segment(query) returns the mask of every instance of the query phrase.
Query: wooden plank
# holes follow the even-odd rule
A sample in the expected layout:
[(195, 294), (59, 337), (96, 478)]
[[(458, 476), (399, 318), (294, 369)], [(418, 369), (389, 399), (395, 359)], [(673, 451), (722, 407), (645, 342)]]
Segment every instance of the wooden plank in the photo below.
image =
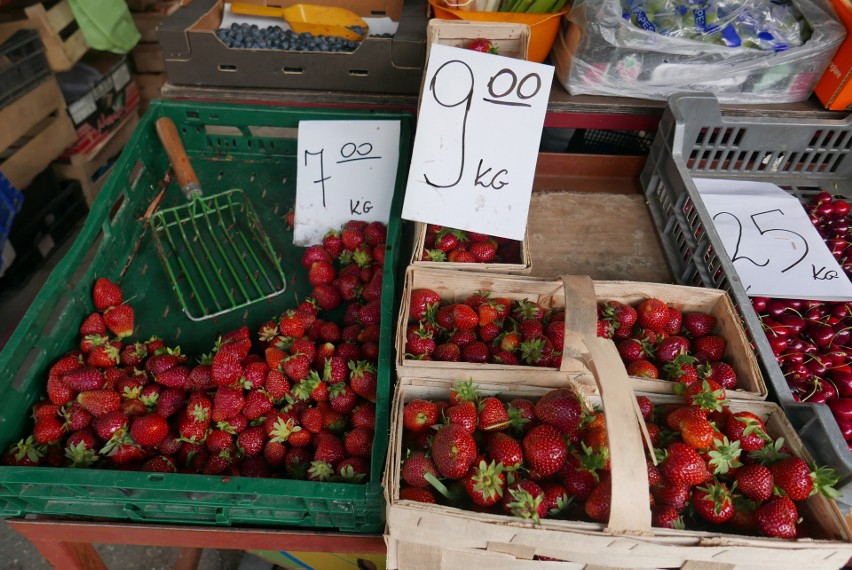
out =
[(565, 274), (588, 275), (594, 279), (605, 280), (626, 279), (640, 281), (671, 283), (673, 279), (654, 226), (649, 215), (642, 195), (630, 194), (589, 192), (586, 180), (569, 178), (565, 180), (566, 192), (534, 192), (531, 201), (528, 233), (532, 259), (532, 276), (547, 277)]
[(6, 149), (27, 133), (40, 122), (56, 110), (60, 110), (64, 113), (64, 100), (56, 80), (52, 77), (25, 95), (17, 99), (0, 111), (0, 152)]
[(70, 145), (76, 140), (76, 132), (70, 119), (63, 110), (36, 135), (0, 165), (0, 169), (14, 186), (23, 188), (30, 184), (37, 174), (43, 170)]
[(45, 55), (51, 68), (55, 71), (67, 71), (77, 62), (88, 49), (81, 30), (77, 29), (68, 37), (63, 39), (60, 33), (74, 21), (68, 0), (63, 0), (47, 11), (40, 2), (26, 7), (23, 12), (25, 18), (0, 24), (0, 42), (20, 29), (35, 29), (39, 31), (40, 37), (45, 48)]
[(569, 190), (583, 192), (629, 194), (641, 194), (642, 190), (639, 178), (646, 161), (646, 156), (626, 156), (550, 153), (539, 153), (537, 162), (533, 187), (536, 192)]

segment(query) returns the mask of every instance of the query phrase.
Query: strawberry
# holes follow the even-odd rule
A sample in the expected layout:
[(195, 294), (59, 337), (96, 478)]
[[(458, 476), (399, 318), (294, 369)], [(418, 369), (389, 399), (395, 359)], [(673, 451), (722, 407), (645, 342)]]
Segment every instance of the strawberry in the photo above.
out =
[(33, 435), (35, 442), (42, 445), (54, 443), (62, 438), (65, 434), (64, 425), (57, 416), (51, 417), (43, 417), (38, 419), (35, 423), (33, 430)]
[(558, 483), (552, 482), (542, 482), (540, 485), (544, 493), (544, 497), (543, 501), (545, 504), (548, 512), (548, 516), (555, 516), (563, 512), (571, 504), (571, 498), (564, 486)]
[(375, 405), (372, 403), (363, 401), (357, 405), (350, 415), (350, 422), (353, 428), (358, 427), (368, 427), (371, 429), (375, 429)]
[(668, 321), (669, 314), (668, 307), (664, 301), (656, 298), (651, 298), (642, 301), (637, 308), (637, 324), (641, 327), (650, 329), (654, 331), (664, 331)]
[(225, 386), (221, 386), (215, 393), (213, 407), (211, 418), (214, 421), (223, 421), (238, 414), (242, 409), (245, 402), (242, 389)]
[(329, 230), (322, 239), (322, 247), (332, 259), (337, 259), (343, 251), (343, 245), (340, 236), (340, 232), (336, 230)]
[(436, 432), (432, 445), (432, 455), (438, 472), (444, 477), (451, 479), (459, 479), (465, 475), (473, 462), (477, 453), (476, 444), (471, 435), (462, 427), (455, 424), (447, 424)]
[(750, 412), (745, 411), (734, 413), (726, 424), (723, 432), (730, 440), (739, 442), (742, 450), (746, 452), (752, 452), (763, 448), (770, 439), (765, 430), (765, 426), (762, 420), (757, 416)]
[(544, 335), (544, 329), (543, 324), (540, 320), (534, 319), (525, 319), (519, 323), (519, 331), (523, 339), (527, 340), (540, 337)]
[(458, 344), (449, 342), (436, 345), (435, 349), (431, 356), (433, 360), (447, 362), (461, 362), (461, 350)]
[(120, 356), (120, 365), (125, 366), (140, 367), (148, 355), (148, 350), (145, 344), (140, 342), (126, 345), (121, 351)]
[(463, 487), (475, 505), (482, 507), (489, 507), (501, 501), (504, 495), (506, 480), (502, 465), (493, 461), (489, 464), (482, 460), (476, 465), (472, 466), (462, 480)]
[(461, 357), (462, 361), (473, 363), (483, 363), (487, 362), (490, 355), (490, 352), (487, 345), (481, 341), (475, 341), (463, 346)]
[(92, 422), (92, 426), (95, 432), (101, 440), (106, 441), (110, 440), (115, 433), (127, 427), (128, 423), (128, 419), (126, 415), (117, 410), (100, 417), (96, 417)]
[(327, 311), (331, 311), (337, 308), (342, 302), (342, 297), (339, 291), (333, 286), (329, 284), (327, 285), (318, 285), (313, 288), (311, 295), (316, 301), (319, 308)]
[(52, 403), (56, 405), (64, 405), (73, 400), (76, 395), (76, 391), (71, 388), (64, 383), (63, 380), (56, 376), (49, 376), (46, 387), (47, 396)]
[(721, 524), (733, 518), (734, 514), (734, 510), (731, 492), (724, 483), (714, 483), (706, 486), (696, 487), (692, 490), (692, 504), (696, 511), (701, 517), (710, 522), (716, 524)]
[(469, 249), (470, 253), (475, 257), (477, 263), (489, 263), (494, 261), (497, 251), (497, 244), (494, 240), (482, 243), (472, 243)]
[(537, 478), (545, 478), (556, 473), (565, 461), (568, 453), (566, 445), (560, 432), (553, 426), (545, 424), (534, 427), (527, 433), (522, 442), (526, 465)]
[(789, 539), (795, 539), (797, 535), (796, 524), (798, 513), (795, 504), (788, 496), (775, 496), (754, 511), (754, 520), (757, 531), (766, 536)]
[(165, 388), (159, 395), (156, 405), (156, 412), (166, 418), (168, 418), (179, 412), (183, 408), (186, 401), (186, 392), (180, 388)]
[(675, 529), (684, 529), (684, 523), (679, 511), (671, 507), (663, 506), (658, 506), (653, 509), (652, 516), (652, 526), (660, 528)]
[(281, 363), (281, 369), (290, 381), (295, 382), (299, 382), (306, 379), (309, 375), (311, 364), (311, 360), (304, 354), (300, 353), (296, 353), (284, 359)]
[(290, 385), (287, 379), (282, 372), (273, 369), (268, 372), (264, 385), (264, 388), (273, 401), (277, 403), (285, 397), (290, 391)]
[(324, 432), (315, 435), (314, 439), (315, 447), (313, 461), (319, 461), (326, 462), (334, 467), (344, 459), (345, 453), (345, 449), (342, 441), (335, 435)]
[(650, 348), (647, 343), (645, 343), (637, 339), (631, 338), (623, 340), (617, 344), (617, 348), (619, 355), (623, 361), (627, 364), (645, 360), (650, 356), (651, 352)]
[(99, 418), (119, 409), (121, 405), (121, 397), (115, 391), (109, 390), (87, 390), (78, 394), (77, 401), (83, 408), (95, 417)]
[(810, 469), (805, 461), (797, 457), (788, 457), (770, 465), (769, 469), (774, 479), (774, 484), (786, 494), (792, 501), (802, 501), (806, 499), (811, 495), (815, 493), (813, 476)]
[(695, 486), (707, 480), (709, 476), (705, 462), (697, 452), (686, 444), (678, 442), (674, 442), (669, 445), (660, 467), (664, 479), (674, 485)]
[(684, 510), (690, 497), (690, 486), (683, 484), (673, 484), (664, 482), (663, 484), (652, 487), (651, 492), (658, 506), (671, 508), (679, 513)]
[(540, 519), (546, 517), (548, 513), (547, 503), (543, 500), (545, 499), (544, 492), (539, 485), (532, 481), (524, 479), (516, 482), (507, 487), (502, 503), (504, 511), (512, 515), (525, 519), (529, 519), (539, 525)]
[(327, 251), (325, 250), (323, 246), (318, 244), (310, 246), (304, 250), (301, 260), (303, 266), (307, 271), (314, 262), (321, 261), (332, 262), (331, 257)]
[(436, 424), (438, 420), (438, 409), (434, 402), (419, 399), (415, 399), (406, 404), (403, 410), (403, 424), (406, 429), (411, 432), (417, 433), (427, 429)]
[[(312, 264), (308, 273), (308, 279), (312, 286), (331, 284), (337, 276), (334, 267), (330, 262), (324, 261), (317, 261)], [(285, 335), (286, 336), (301, 336), (299, 335)]]
[(499, 51), (496, 45), (490, 40), (482, 38), (480, 38), (471, 41), (466, 47), (471, 50), (483, 53), (494, 54), (498, 54)]
[(725, 338), (718, 335), (705, 335), (694, 339), (692, 345), (692, 349), (698, 359), (704, 361), (718, 361), (722, 359), (727, 345)]
[(431, 458), (422, 451), (417, 450), (410, 453), (403, 463), (401, 471), (401, 475), (404, 481), (409, 485), (413, 487), (424, 488), (429, 486), (429, 483), (424, 476), (429, 473), (433, 476), (437, 477), (436, 468)]
[(451, 309), (452, 313), (452, 321), (456, 329), (463, 331), (474, 330), (479, 323), (479, 317), (476, 311), (467, 305), (463, 304), (453, 304)]
[[(156, 383), (160, 384), (169, 388), (177, 388), (182, 389), (190, 387), (188, 380), (191, 371), (186, 367), (181, 365), (177, 365), (161, 373), (156, 375), (154, 379)], [(211, 366), (211, 378), (213, 375), (213, 370)]]
[(368, 462), (364, 459), (360, 457), (349, 457), (340, 462), (335, 469), (337, 480), (344, 483), (361, 483), (368, 476), (370, 467)]
[(611, 507), (612, 490), (611, 479), (607, 477), (600, 482), (593, 490), (587, 499), (584, 505), (584, 510), (587, 515), (594, 520), (600, 522), (607, 522), (609, 519)]
[(498, 432), (493, 434), (488, 447), (488, 457), (494, 461), (503, 465), (506, 470), (514, 470), (522, 467), (524, 458), (521, 444), (514, 438), (502, 432)]
[(363, 428), (356, 428), (349, 432), (344, 438), (344, 446), (348, 455), (354, 457), (371, 458), (374, 434), (371, 429)]
[(84, 337), (88, 335), (93, 335), (102, 336), (107, 334), (107, 329), (101, 314), (96, 312), (90, 314), (83, 322), (80, 327), (79, 332), (80, 336)]
[(161, 473), (175, 473), (177, 470), (175, 463), (171, 458), (161, 455), (148, 459), (141, 467), (140, 470), (144, 472)]
[(746, 497), (759, 503), (767, 501), (772, 495), (774, 482), (772, 474), (769, 468), (759, 464), (754, 463), (742, 466), (734, 475), (737, 490)]
[(48, 373), (48, 378), (59, 378), (72, 371), (83, 367), (83, 360), (79, 353), (73, 354), (74, 353), (61, 357), (56, 363), (52, 365)]
[(722, 387), (711, 380), (696, 381), (685, 384), (685, 388), (682, 389), (685, 402), (689, 405), (698, 409), (706, 414), (712, 412), (718, 412), (722, 410), (723, 406), (722, 402), (726, 401), (726, 394)]
[(501, 431), (508, 428), (510, 424), (510, 420), (503, 403), (495, 397), (486, 397), (480, 400), (479, 405), (478, 425), (480, 430), (487, 432), (492, 431)]
[(582, 416), (582, 407), (577, 397), (570, 389), (559, 389), (548, 392), (534, 406), (535, 416), (541, 421), (557, 428), (560, 433), (571, 436), (578, 430)]
[(361, 244), (365, 242), (365, 236), (362, 230), (355, 228), (345, 228), (341, 233), (341, 241), (345, 250), (350, 251), (355, 251)]
[(658, 345), (655, 352), (656, 359), (661, 363), (673, 363), (678, 356), (688, 354), (690, 350), (690, 345), (689, 340), (684, 337), (678, 336), (669, 336), (661, 341)]
[(169, 429), (168, 423), (164, 417), (156, 413), (141, 416), (136, 418), (131, 425), (130, 434), (134, 441), (139, 445), (145, 447), (152, 447), (157, 445), (168, 435)]
[(364, 239), (367, 244), (371, 246), (375, 246), (381, 244), (385, 244), (387, 239), (387, 227), (382, 222), (376, 221), (368, 223), (364, 230)]
[(87, 355), (96, 347), (108, 343), (109, 338), (105, 335), (87, 335), (80, 340), (80, 350), (83, 355)]
[(680, 422), (679, 426), (682, 438), (685, 443), (694, 449), (706, 449), (712, 445), (717, 433), (713, 426), (705, 417), (697, 416), (690, 416), (685, 418)]
[(296, 311), (289, 310), (282, 316), (279, 322), (279, 330), (281, 334), (286, 337), (301, 338), (305, 333), (305, 329), (303, 321), (299, 317)]
[(421, 502), (429, 504), (436, 504), (435, 498), (431, 491), (424, 488), (405, 487), (400, 489), (399, 496), (399, 500), (407, 500)]
[(414, 356), (429, 355), (434, 352), (436, 344), (432, 332), (428, 330), (421, 325), (421, 326), (412, 329), (407, 335), (406, 352)]
[(69, 372), (62, 376), (62, 383), (70, 389), (76, 392), (99, 389), (105, 385), (105, 379), (103, 373), (95, 367), (86, 367), (76, 369)]
[(93, 289), (93, 301), (96, 311), (104, 311), (111, 307), (120, 305), (123, 301), (123, 296), (122, 292), (118, 286), (105, 278), (101, 277), (96, 280)]
[(713, 332), (717, 322), (716, 318), (711, 314), (692, 312), (683, 314), (683, 329), (687, 334), (693, 338), (709, 335)]
[(729, 364), (722, 362), (710, 362), (705, 365), (706, 378), (717, 383), (727, 390), (734, 390), (737, 386), (737, 378), (735, 370)]
[(447, 261), (457, 263), (476, 263), (477, 259), (475, 255), (471, 252), (465, 249), (463, 250), (460, 245), (459, 247), (453, 250), (447, 257)]
[(664, 332), (669, 335), (679, 335), (682, 326), (683, 316), (680, 310), (673, 307), (668, 307), (668, 320), (663, 331)]
[(262, 426), (248, 428), (240, 433), (237, 437), (237, 446), (240, 452), (249, 457), (259, 455), (263, 451), (266, 441), (266, 435)]
[(377, 380), (376, 366), (366, 361), (359, 361), (354, 363), (350, 362), (349, 365), (351, 371), (350, 380), (350, 388), (357, 394), (363, 398), (371, 402), (376, 402)]
[(117, 338), (121, 339), (132, 335), (134, 326), (135, 315), (133, 309), (128, 305), (121, 304), (107, 309), (104, 313), (103, 319), (106, 326)]
[(479, 415), (476, 404), (470, 401), (464, 401), (449, 407), (443, 412), (446, 418), (449, 423), (461, 425), (466, 431), (472, 435), (476, 430), (479, 419)]
[(233, 448), (234, 444), (234, 435), (223, 430), (212, 430), (207, 436), (204, 442), (206, 449), (212, 453), (216, 454), (224, 450), (229, 450)]
[(636, 360), (627, 364), (627, 372), (629, 376), (650, 379), (659, 379), (659, 369), (653, 364), (646, 360)]

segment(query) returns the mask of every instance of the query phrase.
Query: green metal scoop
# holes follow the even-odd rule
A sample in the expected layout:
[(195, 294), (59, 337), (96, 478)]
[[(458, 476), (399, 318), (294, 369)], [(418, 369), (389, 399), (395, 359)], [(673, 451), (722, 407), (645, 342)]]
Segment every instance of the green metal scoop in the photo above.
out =
[(203, 194), (200, 183), (192, 167), (174, 122), (166, 116), (157, 120), (157, 132), (174, 169), (175, 175), (187, 202), (180, 206), (159, 210), (150, 219), (155, 246), (185, 314), (194, 321), (212, 318), (275, 296), (286, 290), (286, 279), (278, 257), (249, 200), (242, 190), (234, 189), (208, 196)]

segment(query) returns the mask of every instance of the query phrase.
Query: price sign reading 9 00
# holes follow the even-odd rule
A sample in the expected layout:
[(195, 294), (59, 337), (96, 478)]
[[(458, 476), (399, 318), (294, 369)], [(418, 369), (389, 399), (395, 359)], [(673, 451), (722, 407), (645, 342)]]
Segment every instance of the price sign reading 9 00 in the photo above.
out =
[(388, 222), (398, 166), (400, 126), (399, 121), (303, 121), (299, 123), (297, 189), (294, 241), (298, 246), (318, 243), (329, 229), (336, 228), (351, 219)]
[(404, 218), (518, 239), (524, 235), (534, 172), (553, 67), (434, 44), (431, 49), (426, 74), (426, 87), (422, 95), (414, 149), (403, 213)]

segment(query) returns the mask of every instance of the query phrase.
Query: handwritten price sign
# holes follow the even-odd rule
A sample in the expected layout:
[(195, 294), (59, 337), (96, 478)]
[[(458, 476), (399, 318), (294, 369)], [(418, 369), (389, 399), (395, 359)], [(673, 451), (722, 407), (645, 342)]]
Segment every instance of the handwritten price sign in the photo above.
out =
[(696, 186), (743, 284), (750, 295), (786, 298), (803, 298), (821, 300), (852, 300), (852, 284), (810, 221), (800, 202), (777, 186), (766, 183), (705, 179), (695, 179)]
[(436, 44), (431, 47), (420, 104), (417, 129), (402, 218), (521, 240), (524, 236), (541, 133), (554, 69), (549, 66)]
[(299, 126), (298, 143), (297, 192), (295, 215), (294, 244), (304, 246), (319, 243), (328, 230), (339, 227), (350, 219), (388, 223), (398, 167), (400, 126), (399, 121), (300, 121)]

